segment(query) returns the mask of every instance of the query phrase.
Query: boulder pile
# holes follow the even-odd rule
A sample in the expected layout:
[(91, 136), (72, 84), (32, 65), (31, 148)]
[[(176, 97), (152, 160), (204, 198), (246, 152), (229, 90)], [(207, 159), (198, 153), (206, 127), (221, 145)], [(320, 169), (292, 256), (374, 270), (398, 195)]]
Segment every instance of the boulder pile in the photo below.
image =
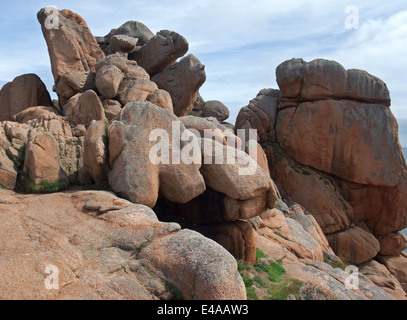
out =
[[(56, 11), (58, 26), (47, 25), (50, 12), (44, 8), (37, 14), (48, 48), (58, 101), (52, 101), (44, 83), (34, 74), (22, 75), (5, 85), (0, 92), (0, 239), (0, 299), (175, 299), (174, 287), (186, 299), (245, 299), (247, 294), (241, 274), (241, 263), (250, 266), (261, 263), (282, 263), (289, 277), (317, 287), (335, 299), (405, 299), (407, 286), (405, 249), (407, 241), (398, 231), (407, 227), (407, 169), (398, 139), (397, 123), (390, 110), (390, 95), (384, 82), (364, 71), (346, 70), (335, 61), (317, 60), (307, 63), (299, 58), (288, 61), (277, 67), (277, 81), (281, 90), (265, 89), (241, 111), (234, 126), (226, 123), (230, 113), (222, 101), (204, 101), (199, 92), (206, 79), (205, 67), (193, 54), (188, 54), (189, 44), (183, 36), (174, 31), (162, 30), (155, 34), (141, 22), (129, 21), (103, 37), (94, 37), (83, 18), (69, 10)], [(328, 265), (358, 265), (368, 276), (362, 276), (360, 288), (344, 290), (348, 273)], [(56, 266), (62, 272), (58, 291), (43, 290), (42, 270), (48, 265)], [(250, 139), (250, 129), (257, 129), (257, 142)], [(105, 189), (109, 191), (81, 191)]]

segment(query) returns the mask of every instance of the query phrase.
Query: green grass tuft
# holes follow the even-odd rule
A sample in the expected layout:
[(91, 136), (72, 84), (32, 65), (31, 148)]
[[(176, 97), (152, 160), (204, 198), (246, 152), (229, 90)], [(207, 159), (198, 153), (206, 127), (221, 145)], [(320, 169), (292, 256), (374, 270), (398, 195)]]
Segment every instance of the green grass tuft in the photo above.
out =
[(253, 281), (261, 288), (266, 288), (267, 286), (267, 285), (264, 280), (259, 277), (260, 276), (255, 276), (254, 278), (253, 276)]
[(254, 289), (255, 288), (247, 288), (246, 291), (247, 299), (250, 300), (259, 300), (259, 298), (257, 294)]
[(249, 271), (251, 268), (249, 264), (243, 261), (237, 261), (238, 269), (238, 270), (241, 274), (243, 271)]
[(176, 300), (184, 300), (183, 296), (180, 290), (172, 283), (167, 283), (166, 287), (169, 292), (173, 295), (175, 301)]
[(266, 256), (263, 251), (257, 248), (256, 251), (256, 261), (263, 258), (266, 258)]
[(244, 283), (246, 288), (250, 288), (254, 283), (254, 281), (253, 280), (246, 277), (242, 277)]
[(59, 182), (51, 182), (43, 181), (41, 185), (42, 185), (44, 194), (45, 193), (54, 193), (64, 190), (68, 187), (67, 184)]
[(30, 193), (38, 194), (47, 193), (55, 193), (64, 190), (68, 188), (68, 186), (66, 183), (58, 182), (54, 182), (42, 181), (40, 185), (36, 185), (32, 180), (27, 177), (25, 178), (26, 184), (27, 186), (28, 184), (28, 189)]
[(338, 261), (335, 261), (328, 258), (324, 257), (324, 263), (326, 263), (331, 266), (331, 267), (335, 269), (338, 268), (342, 270), (345, 270), (346, 266), (342, 262)]
[(269, 275), (269, 280), (273, 282), (279, 282), (283, 279), (282, 278), (286, 273), (286, 271), (282, 265), (282, 261), (279, 260), (274, 263), (270, 264), (269, 268), (268, 268), (267, 272)]
[(277, 285), (277, 284), (272, 285), (268, 288), (267, 292), (270, 296), (270, 300), (287, 300), (288, 296), (290, 295), (294, 295), (297, 300), (301, 300), (301, 296), (300, 294), (303, 283), (302, 281), (295, 279), (286, 279), (286, 280), (282, 282), (283, 283)]

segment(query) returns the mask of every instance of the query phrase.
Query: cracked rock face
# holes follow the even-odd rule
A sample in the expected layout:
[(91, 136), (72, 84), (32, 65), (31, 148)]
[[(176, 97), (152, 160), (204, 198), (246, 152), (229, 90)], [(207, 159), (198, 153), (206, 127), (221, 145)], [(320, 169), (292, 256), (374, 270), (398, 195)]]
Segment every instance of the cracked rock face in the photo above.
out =
[[(203, 299), (243, 299), (245, 295), (244, 285), (238, 273), (235, 260), (220, 246), (198, 234), (185, 230), (181, 232), (178, 224), (159, 222), (152, 210), (141, 205), (132, 204), (109, 193), (92, 191), (36, 196), (24, 196), (0, 190), (0, 288), (8, 288), (0, 291), (0, 299), (27, 299), (40, 300), (44, 299), (95, 300), (104, 299), (137, 300), (158, 299), (162, 295), (168, 293), (166, 286), (169, 281), (179, 288), (186, 298)], [(53, 291), (45, 288), (47, 276), (55, 276), (58, 271), (59, 287)], [(163, 262), (162, 254), (174, 254), (173, 245), (177, 248), (176, 259), (165, 259), (165, 266), (157, 270), (156, 265)], [(180, 275), (190, 275), (194, 281), (187, 284)], [(169, 270), (178, 270), (180, 277), (171, 276)], [(197, 244), (203, 251), (195, 251)], [(208, 260), (208, 256), (215, 258)]]
[(145, 45), (139, 50), (131, 55), (131, 59), (136, 61), (142, 67), (152, 76), (158, 73), (166, 71), (171, 65), (175, 63), (177, 59), (185, 55), (189, 49), (189, 45), (186, 39), (176, 32), (166, 30), (162, 30), (155, 36)]
[(375, 257), (379, 251), (398, 253), (404, 246), (402, 238), (393, 235), (407, 226), (406, 195), (407, 168), (399, 140), (397, 122), (390, 109), (390, 96), (386, 84), (376, 77), (362, 70), (346, 70), (338, 62), (319, 59), (309, 62), (299, 59), (293, 59), (282, 63), (276, 70), (277, 82), (282, 92), (272, 98), (274, 90), (262, 90), (249, 106), (241, 110), (236, 123), (236, 129), (246, 129), (255, 128), (259, 130), (260, 142), (266, 150), (271, 174), (283, 196), (296, 201), (315, 217), (337, 254), (352, 263), (359, 264)]
[(184, 116), (191, 112), (198, 95), (199, 88), (203, 85), (206, 80), (205, 66), (201, 64), (199, 60), (194, 55), (188, 55), (175, 64), (167, 71), (155, 75), (152, 79), (158, 86), (160, 88), (170, 93), (173, 102), (175, 115), (180, 116)]
[[(154, 207), (157, 201), (159, 191), (168, 199), (175, 202), (186, 203), (204, 192), (206, 187), (202, 176), (199, 171), (201, 165), (199, 161), (191, 164), (185, 164), (182, 160), (179, 164), (173, 163), (173, 153), (177, 152), (178, 157), (187, 143), (181, 142), (178, 150), (172, 144), (173, 123), (179, 123), (181, 136), (186, 129), (172, 113), (148, 102), (133, 102), (126, 105), (117, 121), (113, 122), (109, 128), (109, 142), (110, 164), (112, 169), (109, 174), (109, 182), (115, 192), (129, 199), (133, 202), (143, 204), (150, 207)], [(163, 130), (169, 134), (169, 145), (165, 146), (161, 153), (168, 153), (169, 164), (155, 164), (150, 156), (151, 150), (157, 144), (150, 139), (150, 135), (156, 129)], [(178, 142), (180, 137), (174, 137)]]
[(37, 75), (33, 74), (26, 74), (15, 78), (13, 81), (4, 85), (0, 92), (0, 121), (10, 121), (12, 117), (30, 107), (39, 106), (52, 107), (52, 102), (45, 85)]
[[(104, 54), (99, 47), (96, 41), (84, 20), (77, 14), (69, 10), (65, 10), (53, 12), (48, 11), (44, 8), (39, 11), (37, 16), (42, 28), (42, 31), (48, 47), (55, 84), (58, 85), (59, 80), (63, 75), (72, 71), (81, 71), (86, 72), (91, 71), (95, 71), (96, 62), (104, 58)], [(52, 15), (57, 18), (58, 26), (55, 28), (47, 28), (46, 24)]]

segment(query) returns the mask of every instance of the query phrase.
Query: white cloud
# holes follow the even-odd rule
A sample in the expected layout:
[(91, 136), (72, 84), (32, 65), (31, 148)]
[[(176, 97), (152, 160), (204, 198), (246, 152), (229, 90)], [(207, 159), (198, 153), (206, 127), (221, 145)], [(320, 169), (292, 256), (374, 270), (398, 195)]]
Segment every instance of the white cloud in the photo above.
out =
[(407, 79), (404, 70), (407, 70), (407, 61), (405, 58), (407, 55), (407, 10), (393, 14), (387, 18), (370, 19), (363, 22), (359, 30), (351, 31), (348, 40), (344, 42), (341, 48), (331, 54), (332, 58), (340, 62), (347, 68), (354, 68), (363, 69), (377, 76), (387, 83), (393, 100), (392, 107), (393, 111), (398, 118), (407, 118), (407, 113), (403, 105), (407, 95)]

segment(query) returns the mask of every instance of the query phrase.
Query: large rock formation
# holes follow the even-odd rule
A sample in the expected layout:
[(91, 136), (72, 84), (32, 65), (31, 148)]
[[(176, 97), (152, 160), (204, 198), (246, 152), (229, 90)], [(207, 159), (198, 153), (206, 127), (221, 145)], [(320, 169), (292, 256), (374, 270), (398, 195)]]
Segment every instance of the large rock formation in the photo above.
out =
[(133, 54), (131, 58), (135, 60), (142, 67), (152, 76), (158, 73), (166, 71), (171, 65), (175, 63), (178, 58), (184, 56), (187, 52), (189, 48), (189, 45), (185, 38), (176, 32), (165, 30), (158, 32), (156, 36), (149, 40), (148, 43), (139, 50)]
[[(291, 282), (301, 286), (298, 297), (344, 299), (405, 299), (406, 282), (406, 238), (397, 232), (407, 224), (406, 165), (398, 143), (397, 123), (391, 113), (389, 92), (381, 80), (361, 70), (345, 70), (338, 63), (322, 60), (306, 63), (299, 58), (285, 62), (277, 70), (277, 81), (281, 90), (265, 89), (239, 113), (236, 126), (224, 123), (230, 112), (220, 101), (204, 101), (198, 91), (206, 79), (204, 67), (195, 56), (189, 55), (177, 62), (188, 50), (188, 42), (176, 32), (165, 30), (154, 35), (143, 23), (131, 21), (95, 40), (83, 19), (71, 11), (45, 8), (37, 14), (48, 46), (58, 100), (52, 104), (44, 85), (35, 75), (25, 75), (6, 85), (0, 93), (0, 109), (5, 121), (0, 123), (0, 188), (24, 193), (0, 190), (0, 299), (173, 299), (181, 295), (186, 299), (243, 299), (255, 296)], [(359, 287), (346, 286), (349, 274), (343, 262), (360, 265)], [(108, 189), (118, 193), (79, 191), (79, 184), (85, 188)], [(249, 134), (249, 129), (258, 129), (257, 142)], [(59, 284), (54, 290), (47, 290), (46, 284)], [(58, 283), (48, 281), (56, 271)], [(262, 280), (274, 282), (267, 290)], [(31, 195), (27, 193), (55, 193), (51, 195)], [(284, 275), (280, 280), (273, 268)]]
[[(197, 233), (187, 230), (180, 231), (180, 226), (174, 223), (163, 223), (158, 221), (153, 211), (141, 205), (136, 205), (119, 198), (110, 193), (90, 191), (37, 196), (22, 196), (0, 189), (0, 299), (103, 300), (157, 300), (161, 297), (173, 297), (170, 293), (170, 288), (176, 286), (185, 299), (233, 299), (246, 299), (245, 288), (242, 280), (237, 271), (236, 262), (230, 254), (219, 245)], [(47, 284), (53, 286), (51, 291)]]
[(388, 89), (383, 81), (361, 70), (346, 70), (337, 62), (318, 59), (308, 63), (300, 59), (292, 59), (281, 64), (277, 69), (276, 74), (281, 93), (275, 90), (262, 90), (249, 106), (241, 110), (236, 123), (236, 129), (258, 129), (260, 142), (266, 150), (270, 166), (270, 173), (285, 198), (301, 203), (316, 219), (336, 252), (350, 263), (359, 264), (376, 257), (379, 251), (399, 253), (406, 247), (403, 240), (391, 241), (389, 237), (407, 226), (406, 180), (407, 172), (398, 137), (398, 125), (390, 109), (390, 98)]
[(45, 85), (37, 75), (33, 74), (26, 74), (15, 78), (13, 81), (4, 85), (0, 92), (0, 121), (8, 121), (12, 120), (12, 117), (24, 110), (36, 106), (52, 107), (52, 102)]
[(201, 111), (202, 111), (202, 115), (205, 117), (214, 117), (219, 121), (221, 122), (226, 120), (229, 118), (230, 114), (229, 110), (222, 102), (214, 100), (212, 100), (206, 102)]
[[(62, 76), (74, 72), (88, 72), (95, 71), (95, 66), (97, 61), (104, 58), (104, 54), (101, 50), (83, 18), (77, 14), (69, 10), (58, 10), (48, 7), (40, 10), (37, 16), (41, 26), (43, 34), (47, 44), (51, 62), (52, 72), (54, 76), (55, 84), (57, 85)], [(53, 20), (54, 24), (50, 24)]]
[(205, 66), (201, 64), (199, 60), (194, 55), (188, 55), (179, 62), (175, 64), (167, 71), (155, 75), (152, 79), (158, 86), (161, 89), (168, 91), (172, 97), (174, 108), (174, 113), (178, 116), (184, 116), (192, 111), (193, 105), (197, 98), (199, 89), (204, 83), (206, 80)]
[[(136, 203), (143, 204), (150, 207), (154, 207), (158, 198), (159, 191), (168, 199), (175, 202), (185, 203), (205, 192), (205, 184), (202, 176), (199, 171), (201, 164), (201, 153), (194, 154), (190, 164), (184, 163), (181, 155), (188, 144), (181, 141), (181, 136), (185, 134), (186, 129), (180, 123), (175, 115), (148, 102), (133, 102), (126, 105), (119, 117), (119, 121), (113, 122), (109, 129), (109, 150), (111, 171), (109, 175), (109, 182), (114, 191)], [(161, 145), (157, 143), (161, 137)], [(157, 134), (154, 137), (154, 129)], [(197, 143), (195, 147), (199, 147)]]

